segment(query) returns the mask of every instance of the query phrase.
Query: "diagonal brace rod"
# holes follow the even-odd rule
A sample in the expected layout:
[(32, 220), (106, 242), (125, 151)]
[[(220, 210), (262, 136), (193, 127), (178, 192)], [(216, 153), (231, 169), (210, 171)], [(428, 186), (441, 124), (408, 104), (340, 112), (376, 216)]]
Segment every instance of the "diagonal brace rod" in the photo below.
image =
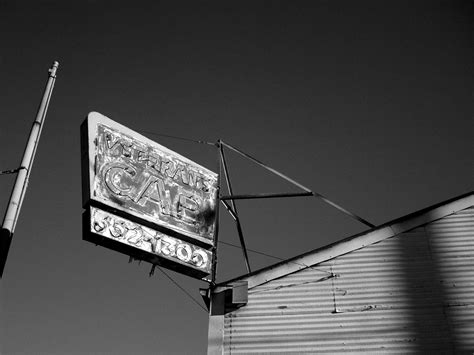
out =
[[(231, 200), (231, 204), (238, 233), (240, 242), (244, 256), (246, 267), (249, 274), (251, 271), (248, 255), (243, 234), (242, 228), (234, 200)], [(232, 187), (230, 179), (224, 152), (222, 143), (219, 139), (219, 149), (225, 176), (227, 185), (228, 186), (228, 190), (231, 196), (233, 194)]]
[(298, 187), (307, 192), (311, 192), (312, 191), (308, 188), (299, 183), (285, 175), (272, 168), (268, 166), (262, 162), (243, 152), (237, 148), (233, 146), (222, 141), (220, 141), (220, 143), (228, 148), (241, 155), (249, 159), (265, 169), (275, 174)]
[(314, 196), (322, 200), (340, 211), (346, 214), (360, 222), (370, 227), (371, 228), (375, 228), (375, 225), (347, 210), (333, 202), (328, 199), (322, 195), (314, 192)]
[(277, 175), (300, 188), (307, 192), (306, 193), (272, 194), (242, 195), (238, 195), (232, 196), (232, 192), (230, 192), (231, 196), (223, 196), (220, 200), (230, 200), (233, 202), (234, 199), (245, 199), (268, 198), (285, 197), (308, 196), (314, 196), (322, 200), (345, 214), (358, 221), (370, 227), (370, 228), (374, 228), (376, 226), (362, 218), (347, 210), (320, 194), (313, 192), (309, 189), (283, 174), (272, 168), (268, 166), (262, 162), (245, 153), (237, 148), (227, 143), (220, 141), (221, 145), (223, 145), (237, 153), (247, 158), (269, 171)]
[(225, 201), (221, 199), (221, 202), (232, 217), (234, 220), (235, 221), (237, 220), (237, 216), (232, 209), (232, 207)]

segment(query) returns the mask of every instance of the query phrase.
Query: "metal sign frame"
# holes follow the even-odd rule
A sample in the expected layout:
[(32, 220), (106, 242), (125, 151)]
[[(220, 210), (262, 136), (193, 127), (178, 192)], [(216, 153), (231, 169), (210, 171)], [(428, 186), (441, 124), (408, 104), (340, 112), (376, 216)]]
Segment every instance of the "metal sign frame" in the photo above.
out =
[[(193, 277), (204, 278), (212, 273), (212, 269), (199, 267), (202, 254), (211, 261), (214, 257), (216, 239), (218, 199), (218, 175), (196, 163), (97, 112), (91, 112), (81, 126), (82, 179), (83, 183), (84, 239), (124, 253), (138, 259), (143, 260), (181, 272)], [(148, 231), (148, 237), (140, 239), (140, 244), (124, 242), (123, 238), (114, 237), (125, 224), (135, 231)], [(96, 226), (105, 224), (92, 220), (98, 209), (108, 214), (110, 220), (120, 220), (119, 229), (114, 224), (107, 226), (108, 233)], [(174, 255), (166, 255), (156, 248), (157, 243), (167, 243), (178, 247), (167, 251)], [(154, 236), (150, 237), (149, 231), (153, 231)], [(149, 244), (146, 238), (154, 241)]]

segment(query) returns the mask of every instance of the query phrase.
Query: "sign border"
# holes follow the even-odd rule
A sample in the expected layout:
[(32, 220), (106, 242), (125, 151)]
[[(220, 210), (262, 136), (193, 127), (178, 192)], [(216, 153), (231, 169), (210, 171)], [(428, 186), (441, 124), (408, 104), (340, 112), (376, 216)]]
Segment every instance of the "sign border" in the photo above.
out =
[[(185, 163), (197, 168), (212, 176), (218, 181), (218, 176), (219, 175), (170, 149), (111, 119), (95, 111), (89, 113), (84, 121), (81, 125), (81, 162), (82, 184), (82, 202), (83, 208), (94, 206), (109, 212), (128, 219), (187, 242), (190, 242), (206, 249), (210, 249), (215, 247), (215, 229), (212, 239), (205, 238), (183, 230), (175, 230), (140, 216), (138, 212), (118, 208), (108, 205), (104, 202), (97, 199), (93, 196), (92, 187), (94, 183), (96, 158), (95, 153), (95, 149), (97, 136), (91, 133), (100, 124), (107, 126), (133, 138), (143, 143), (159, 149), (165, 153), (173, 156)], [(217, 224), (217, 217), (213, 224)], [(219, 201), (216, 197), (216, 205)]]

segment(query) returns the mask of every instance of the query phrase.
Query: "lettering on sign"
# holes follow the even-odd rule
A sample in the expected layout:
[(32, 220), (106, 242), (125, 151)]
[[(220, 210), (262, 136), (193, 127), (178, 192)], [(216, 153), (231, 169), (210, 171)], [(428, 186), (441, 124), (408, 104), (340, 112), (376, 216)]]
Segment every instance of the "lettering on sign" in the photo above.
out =
[(144, 252), (155, 255), (200, 271), (208, 275), (211, 270), (211, 252), (187, 242), (169, 236), (124, 218), (116, 216), (108, 212), (92, 207), (91, 206), (90, 219), (90, 232), (130, 246), (139, 249)]
[(116, 123), (97, 113), (91, 113), (88, 118), (89, 162), (89, 194), (86, 199), (99, 202), (103, 205), (116, 209), (170, 230), (173, 235), (179, 235), (186, 239), (201, 242), (211, 247), (214, 241), (217, 194), (217, 175), (209, 170), (170, 150)]

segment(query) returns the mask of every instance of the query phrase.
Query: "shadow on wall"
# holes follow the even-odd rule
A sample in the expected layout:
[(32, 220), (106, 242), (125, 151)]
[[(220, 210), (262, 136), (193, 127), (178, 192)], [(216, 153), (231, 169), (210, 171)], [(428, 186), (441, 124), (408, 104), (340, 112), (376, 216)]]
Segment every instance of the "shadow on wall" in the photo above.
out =
[[(474, 261), (474, 219), (474, 209), (470, 214), (463, 211), (403, 234), (397, 238), (403, 254), (403, 266), (410, 302), (409, 307), (417, 352), (421, 354), (450, 353), (463, 354), (474, 354), (474, 275), (473, 271)], [(471, 233), (467, 230), (470, 222)]]
[(425, 230), (430, 246), (435, 271), (437, 275), (436, 281), (443, 297), (442, 301), (443, 313), (447, 325), (450, 331), (454, 352), (458, 354), (474, 354), (474, 208), (468, 208), (425, 226)]

